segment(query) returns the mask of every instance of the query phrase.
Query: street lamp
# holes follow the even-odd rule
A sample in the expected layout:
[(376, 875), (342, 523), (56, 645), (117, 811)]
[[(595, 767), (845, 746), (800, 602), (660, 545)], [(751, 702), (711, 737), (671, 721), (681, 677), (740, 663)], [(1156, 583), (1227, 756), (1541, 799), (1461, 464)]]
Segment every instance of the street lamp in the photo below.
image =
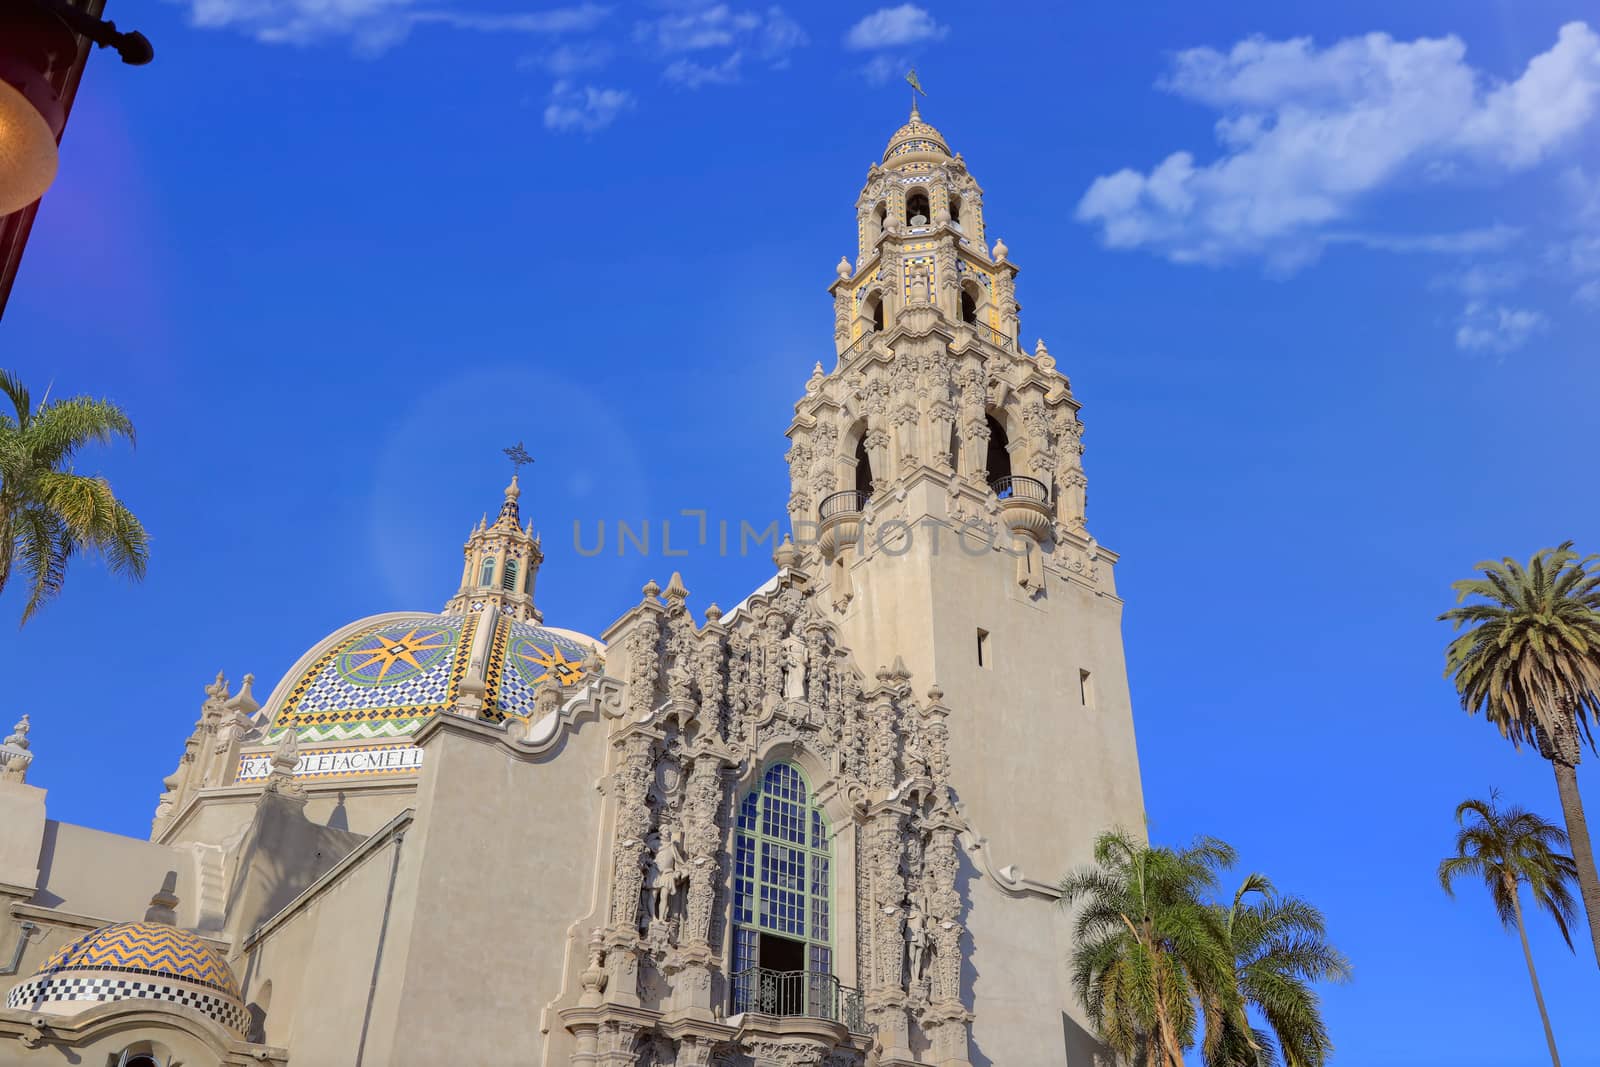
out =
[(62, 0), (0, 0), (0, 217), (19, 211), (39, 199), (53, 181), (57, 168), (59, 139), (67, 116), (62, 94), (74, 66), (81, 60), (79, 36), (101, 47), (114, 47), (126, 64), (141, 65), (153, 59), (153, 48), (140, 32), (120, 33), (114, 25)]

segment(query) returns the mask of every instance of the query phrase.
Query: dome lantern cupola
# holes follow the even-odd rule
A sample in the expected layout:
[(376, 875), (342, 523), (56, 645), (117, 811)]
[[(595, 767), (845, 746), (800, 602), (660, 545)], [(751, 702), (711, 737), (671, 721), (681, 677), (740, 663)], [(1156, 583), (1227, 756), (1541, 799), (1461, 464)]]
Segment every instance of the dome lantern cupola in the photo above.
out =
[(448, 614), (479, 612), (488, 604), (497, 612), (525, 622), (541, 622), (543, 617), (534, 604), (535, 581), (543, 556), (540, 538), (534, 534), (531, 519), (525, 526), (521, 523), (519, 501), (521, 492), (517, 476), (512, 476), (496, 519), (491, 525), (485, 518), (471, 533), (464, 547), (464, 566), (460, 588), (443, 609)]
[(932, 162), (948, 160), (952, 155), (942, 134), (934, 127), (924, 122), (914, 101), (908, 121), (893, 134), (885, 150), (882, 161), (885, 166), (895, 167), (914, 162)]

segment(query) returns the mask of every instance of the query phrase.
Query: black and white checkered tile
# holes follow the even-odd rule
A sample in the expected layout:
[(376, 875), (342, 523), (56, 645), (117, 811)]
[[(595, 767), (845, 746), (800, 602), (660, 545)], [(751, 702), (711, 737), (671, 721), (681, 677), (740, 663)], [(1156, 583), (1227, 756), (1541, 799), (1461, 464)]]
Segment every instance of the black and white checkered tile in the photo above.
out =
[(199, 1011), (241, 1036), (248, 1030), (248, 1019), (242, 1006), (231, 998), (198, 989), (175, 986), (155, 981), (108, 978), (73, 978), (39, 977), (16, 986), (7, 997), (7, 1007), (36, 1010), (40, 1004), (55, 1002), (104, 1002), (134, 999), (147, 999), (179, 1004)]

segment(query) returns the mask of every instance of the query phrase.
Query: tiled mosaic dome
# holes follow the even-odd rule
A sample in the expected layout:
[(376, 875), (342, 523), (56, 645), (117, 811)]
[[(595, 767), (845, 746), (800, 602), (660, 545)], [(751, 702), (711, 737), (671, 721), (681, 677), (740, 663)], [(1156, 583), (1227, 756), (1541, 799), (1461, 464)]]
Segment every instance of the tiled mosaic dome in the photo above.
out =
[[(313, 742), (398, 737), (414, 733), (429, 716), (455, 704), (483, 615), (401, 613), (376, 616), (345, 627), (314, 647), (279, 685), (266, 704), (271, 723), (268, 740), (274, 740), (292, 723), (300, 741)], [(581, 663), (598, 642), (579, 634), (519, 621), (503, 615), (496, 617), (485, 670), (484, 719), (531, 718), (538, 690), (546, 686), (575, 687), (582, 678)]]
[(910, 120), (896, 131), (890, 140), (883, 156), (883, 162), (888, 163), (895, 157), (911, 153), (933, 153), (950, 156), (950, 150), (942, 135), (937, 129), (922, 121), (918, 112), (914, 110)]
[(239, 1035), (246, 1033), (247, 1017), (235, 977), (221, 955), (194, 934), (160, 922), (130, 922), (101, 927), (72, 941), (53, 954), (33, 977), (13, 988), (7, 998), (7, 1007), (53, 1014), (74, 1014), (93, 1003), (141, 999), (177, 1004), (197, 1010)]

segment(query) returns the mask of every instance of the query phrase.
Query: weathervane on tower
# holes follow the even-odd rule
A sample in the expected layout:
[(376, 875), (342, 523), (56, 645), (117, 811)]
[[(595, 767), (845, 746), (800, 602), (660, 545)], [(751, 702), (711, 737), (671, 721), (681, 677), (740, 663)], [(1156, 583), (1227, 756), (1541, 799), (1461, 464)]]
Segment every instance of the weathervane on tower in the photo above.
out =
[(514, 466), (514, 475), (519, 474), (521, 466), (530, 465), (536, 461), (526, 450), (523, 442), (519, 440), (516, 444), (502, 450)]
[(926, 98), (926, 93), (921, 84), (915, 68), (911, 67), (904, 78), (913, 90), (911, 108), (914, 115), (918, 112), (916, 96), (919, 94)]

